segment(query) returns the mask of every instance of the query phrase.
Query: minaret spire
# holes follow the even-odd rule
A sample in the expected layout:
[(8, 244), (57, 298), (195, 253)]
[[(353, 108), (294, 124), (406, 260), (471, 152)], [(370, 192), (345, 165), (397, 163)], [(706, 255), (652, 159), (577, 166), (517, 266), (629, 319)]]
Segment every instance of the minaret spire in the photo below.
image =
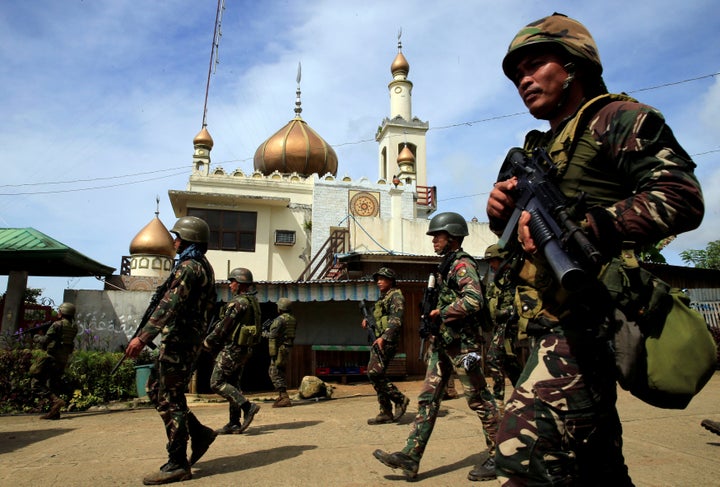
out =
[(300, 118), (300, 115), (302, 111), (301, 104), (301, 91), (300, 87), (301, 77), (301, 64), (302, 63), (298, 62), (298, 69), (296, 79), (297, 84), (296, 93), (295, 110), (296, 118)]

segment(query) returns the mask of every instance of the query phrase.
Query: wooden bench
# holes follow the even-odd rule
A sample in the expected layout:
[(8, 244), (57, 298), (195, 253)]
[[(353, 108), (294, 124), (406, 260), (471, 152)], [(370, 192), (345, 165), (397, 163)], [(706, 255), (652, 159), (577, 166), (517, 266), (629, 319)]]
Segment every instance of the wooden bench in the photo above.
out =
[[(369, 345), (311, 345), (311, 352), (312, 372), (319, 377), (338, 377), (343, 384), (347, 383), (347, 378), (354, 376), (367, 376), (367, 365), (371, 348)], [(406, 353), (397, 353), (387, 366), (387, 375), (394, 377), (407, 377), (406, 364)], [(324, 360), (318, 360), (318, 352), (326, 357)]]

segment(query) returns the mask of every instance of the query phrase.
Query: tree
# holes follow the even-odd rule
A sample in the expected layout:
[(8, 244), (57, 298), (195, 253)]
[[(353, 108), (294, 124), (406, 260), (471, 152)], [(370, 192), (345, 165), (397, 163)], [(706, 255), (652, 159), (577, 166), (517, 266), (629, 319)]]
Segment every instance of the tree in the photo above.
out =
[(699, 268), (714, 269), (720, 270), (720, 240), (716, 240), (708, 243), (706, 249), (702, 250), (693, 250), (693, 249), (682, 251), (680, 256), (684, 263), (691, 264), (695, 267)]

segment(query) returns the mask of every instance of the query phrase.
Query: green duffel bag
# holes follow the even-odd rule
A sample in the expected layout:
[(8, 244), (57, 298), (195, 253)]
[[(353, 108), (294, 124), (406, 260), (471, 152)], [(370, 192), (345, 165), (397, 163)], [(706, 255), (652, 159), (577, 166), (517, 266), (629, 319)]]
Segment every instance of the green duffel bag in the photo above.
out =
[(707, 383), (716, 369), (717, 361), (717, 347), (704, 319), (700, 313), (689, 306), (690, 300), (681, 290), (673, 288), (669, 293), (672, 299), (672, 307), (662, 323), (645, 323), (641, 325), (644, 341), (646, 380), (637, 380), (629, 392), (648, 403), (661, 408), (684, 409), (690, 401)]
[(717, 347), (704, 319), (700, 313), (690, 307), (690, 299), (680, 290), (672, 287), (640, 266), (631, 249), (624, 249), (620, 258), (613, 259), (604, 268), (599, 277), (608, 291), (616, 307), (615, 316), (617, 327), (614, 337), (615, 356), (618, 383), (621, 387), (647, 403), (660, 408), (684, 409), (709, 380), (717, 367)]

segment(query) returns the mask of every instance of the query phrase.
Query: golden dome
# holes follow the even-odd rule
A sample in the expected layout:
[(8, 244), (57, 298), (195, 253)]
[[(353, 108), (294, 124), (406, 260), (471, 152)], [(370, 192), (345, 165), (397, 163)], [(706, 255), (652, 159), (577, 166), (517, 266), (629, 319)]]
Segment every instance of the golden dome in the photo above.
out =
[(406, 77), (409, 72), (410, 67), (408, 62), (400, 50), (391, 64), (391, 72), (393, 75), (400, 74), (404, 74)]
[(322, 175), (330, 173), (335, 177), (337, 173), (338, 159), (332, 147), (305, 122), (298, 114), (297, 116), (258, 147), (254, 156), (254, 168), (266, 176), (276, 171), (286, 174), (295, 172), (303, 176), (308, 176), (315, 173)]
[(174, 259), (175, 254), (174, 241), (173, 237), (156, 215), (154, 219), (145, 226), (134, 238), (131, 242), (129, 250), (131, 255), (138, 255), (136, 254), (167, 256)]
[(214, 142), (208, 131), (204, 125), (201, 130), (195, 137), (193, 140), (193, 146), (202, 146), (208, 149), (212, 149)]
[(412, 152), (407, 145), (404, 145), (403, 149), (401, 151), (398, 156), (397, 161), (399, 163), (413, 163), (415, 162), (415, 158)]

